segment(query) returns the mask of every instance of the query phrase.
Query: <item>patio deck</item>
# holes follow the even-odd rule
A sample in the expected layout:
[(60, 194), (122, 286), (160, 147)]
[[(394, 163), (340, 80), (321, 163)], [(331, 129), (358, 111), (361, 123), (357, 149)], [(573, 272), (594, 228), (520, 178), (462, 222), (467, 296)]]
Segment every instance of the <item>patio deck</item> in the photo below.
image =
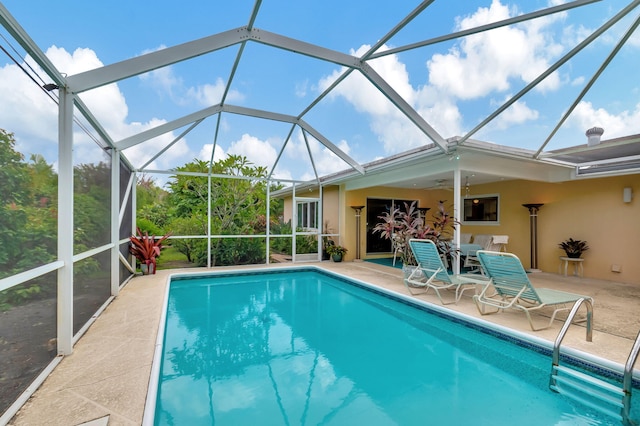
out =
[[(66, 426), (86, 424), (99, 425), (139, 425), (142, 421), (144, 407), (161, 308), (168, 276), (176, 272), (202, 271), (207, 269), (161, 270), (156, 275), (136, 277), (129, 282), (75, 346), (73, 354), (63, 359), (58, 366), (9, 424), (14, 426), (41, 424)], [(640, 300), (640, 285), (626, 284), (545, 273), (538, 273), (530, 275), (534, 286), (560, 289), (592, 296), (595, 300), (593, 343), (585, 342), (585, 328), (579, 325), (571, 327), (563, 345), (577, 349), (621, 364), (625, 362), (640, 327), (640, 316), (636, 315)], [(322, 262), (315, 265), (404, 294), (408, 294), (402, 282), (402, 270), (368, 262)], [(481, 317), (485, 320), (548, 340), (553, 341), (562, 326), (559, 321), (550, 329), (532, 333), (524, 315), (515, 311)], [(448, 305), (447, 308), (480, 318), (471, 298), (465, 295), (458, 305)], [(437, 297), (431, 292), (417, 298), (439, 305)], [(287, 264), (269, 265), (276, 268)]]

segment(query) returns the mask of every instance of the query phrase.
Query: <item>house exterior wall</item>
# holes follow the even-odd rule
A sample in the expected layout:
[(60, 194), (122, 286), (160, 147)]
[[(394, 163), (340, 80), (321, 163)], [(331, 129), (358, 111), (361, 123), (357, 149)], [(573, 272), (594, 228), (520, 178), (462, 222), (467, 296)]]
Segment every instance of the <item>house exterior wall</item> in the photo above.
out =
[[(322, 233), (337, 234), (339, 233), (339, 187), (335, 185), (323, 187), (323, 206)], [(283, 219), (286, 222), (292, 219), (293, 211), (293, 201), (292, 197), (286, 197), (284, 200), (284, 208)], [(297, 196), (302, 197), (309, 197), (311, 198), (318, 197), (319, 191), (316, 190), (303, 193), (298, 193)], [(337, 240), (337, 237), (333, 239)]]
[[(584, 276), (592, 278), (632, 283), (640, 282), (640, 264), (635, 246), (640, 242), (640, 174), (616, 177), (589, 179), (560, 183), (547, 183), (519, 180), (472, 186), (472, 194), (500, 194), (500, 225), (461, 225), (461, 232), (476, 234), (501, 234), (510, 235), (508, 251), (518, 255), (526, 269), (531, 266), (530, 217), (528, 209), (521, 205), (531, 203), (543, 203), (537, 218), (538, 253), (538, 268), (546, 272), (557, 273), (559, 269), (559, 257), (565, 254), (557, 245), (565, 239), (572, 238), (587, 241), (591, 249), (584, 253)], [(366, 205), (367, 198), (397, 198), (418, 199), (420, 205), (434, 208), (439, 200), (446, 200), (446, 206), (453, 206), (452, 191), (405, 190), (396, 188), (373, 187), (346, 193), (344, 212), (346, 218), (342, 242), (350, 251), (349, 261), (355, 252), (355, 216), (349, 205)], [(624, 187), (631, 187), (636, 197), (629, 203), (623, 202), (623, 191)], [(361, 253), (365, 254), (366, 222), (361, 220)], [(618, 265), (621, 272), (612, 272), (613, 265)]]
[[(450, 206), (450, 211), (453, 211), (453, 200), (451, 191), (435, 190), (424, 190), (404, 189), (378, 186), (359, 190), (349, 191), (345, 192), (345, 204), (344, 213), (346, 221), (344, 229), (348, 231), (343, 236), (343, 243), (349, 250), (347, 260), (351, 260), (355, 258), (356, 246), (356, 234), (355, 229), (356, 223), (356, 219), (354, 211), (350, 206), (367, 206), (367, 198), (386, 199), (417, 199), (419, 207), (429, 207), (433, 209), (437, 206), (439, 200), (446, 200), (445, 205)], [(366, 254), (366, 233), (367, 229), (366, 216), (366, 208), (362, 210), (360, 240), (360, 248), (361, 258), (372, 257), (388, 257), (388, 254)], [(432, 213), (432, 209), (428, 214)]]
[[(591, 249), (583, 254), (585, 277), (629, 283), (640, 283), (640, 263), (636, 246), (640, 243), (640, 175), (635, 175), (589, 179), (559, 183), (514, 180), (482, 185), (471, 185), (471, 195), (500, 193), (500, 223), (496, 225), (460, 225), (461, 233), (509, 235), (508, 251), (517, 255), (521, 260), (525, 268), (531, 267), (530, 238), (530, 214), (523, 204), (542, 203), (537, 219), (538, 253), (538, 269), (552, 273), (559, 273), (559, 257), (565, 254), (557, 245), (562, 241), (571, 238), (587, 241)], [(340, 237), (333, 240), (349, 249), (345, 261), (355, 260), (356, 247), (356, 214), (350, 206), (367, 205), (367, 198), (418, 199), (421, 207), (435, 208), (439, 200), (444, 200), (449, 210), (453, 211), (453, 192), (444, 190), (416, 190), (385, 187), (373, 187), (350, 191), (335, 186), (324, 188), (324, 204), (325, 218), (330, 224), (339, 223), (339, 227), (330, 232), (340, 232)], [(385, 256), (381, 255), (366, 255), (366, 209), (363, 209), (360, 227), (360, 248), (361, 258)], [(630, 203), (623, 202), (623, 190), (626, 186), (632, 188), (634, 196)], [(619, 266), (620, 272), (612, 272), (613, 265)]]
[[(499, 234), (506, 234), (510, 236), (508, 251), (517, 255), (526, 267), (530, 267), (530, 223), (529, 210), (521, 205), (527, 203), (544, 203), (538, 213), (537, 221), (538, 249), (538, 268), (546, 272), (558, 273), (559, 257), (565, 254), (557, 245), (562, 241), (571, 238), (587, 241), (590, 247), (584, 254), (584, 275), (592, 278), (632, 283), (640, 283), (640, 264), (635, 247), (640, 239), (640, 200), (633, 200), (629, 203), (623, 202), (623, 188), (631, 187), (636, 194), (640, 189), (640, 175), (590, 179), (560, 183), (544, 183), (528, 181), (511, 181), (473, 187), (473, 193), (501, 193), (501, 220), (499, 226), (463, 226), (463, 232)], [(612, 272), (612, 265), (620, 266), (620, 272)]]

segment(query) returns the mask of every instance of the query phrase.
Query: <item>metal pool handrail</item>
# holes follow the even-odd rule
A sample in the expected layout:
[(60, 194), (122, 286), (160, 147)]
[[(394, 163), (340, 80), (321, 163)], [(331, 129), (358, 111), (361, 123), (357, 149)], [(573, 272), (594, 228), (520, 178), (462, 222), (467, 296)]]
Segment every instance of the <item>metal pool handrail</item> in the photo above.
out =
[(592, 342), (592, 329), (593, 307), (592, 302), (585, 298), (581, 298), (576, 301), (554, 343), (552, 362), (553, 366), (557, 366), (559, 362), (559, 356), (560, 346), (566, 334), (568, 329), (572, 322), (578, 310), (584, 302), (587, 310), (586, 327), (586, 341)]
[(632, 393), (632, 376), (633, 368), (637, 360), (640, 350), (640, 333), (639, 331), (624, 368), (623, 385), (623, 419), (629, 419)]
[[(622, 385), (622, 408), (621, 412), (622, 422), (625, 425), (635, 425), (630, 418), (631, 403), (633, 380), (633, 368), (640, 354), (640, 332), (639, 332), (625, 364)], [(583, 298), (576, 301), (555, 341), (553, 350), (552, 367), (554, 368), (559, 366), (559, 352), (561, 344), (574, 317), (581, 305), (586, 302), (587, 314), (587, 320), (586, 341), (592, 342), (592, 325), (593, 307), (591, 301)]]

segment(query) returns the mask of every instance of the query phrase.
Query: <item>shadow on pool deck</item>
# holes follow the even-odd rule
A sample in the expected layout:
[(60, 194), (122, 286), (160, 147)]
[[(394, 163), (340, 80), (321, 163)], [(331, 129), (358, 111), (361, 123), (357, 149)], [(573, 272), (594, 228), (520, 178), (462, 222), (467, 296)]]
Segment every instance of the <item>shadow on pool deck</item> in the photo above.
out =
[[(141, 425), (159, 319), (168, 276), (175, 273), (202, 272), (234, 268), (199, 269), (163, 270), (152, 276), (138, 276), (130, 281), (75, 346), (73, 354), (64, 358), (52, 373), (9, 424), (14, 425), (78, 425), (108, 416), (108, 425)], [(588, 295), (595, 299), (593, 343), (585, 342), (585, 329), (583, 325), (572, 325), (563, 345), (621, 364), (625, 362), (640, 327), (640, 317), (637, 313), (640, 300), (640, 285), (627, 284), (542, 273), (529, 276), (536, 287), (548, 287)], [(407, 295), (399, 269), (373, 263), (356, 261), (339, 263), (325, 262), (312, 264)], [(531, 331), (524, 314), (516, 312), (504, 312), (482, 317), (482, 319), (550, 341), (554, 340), (562, 325), (559, 320), (549, 329), (536, 332)], [(466, 295), (458, 304), (445, 307), (475, 317), (481, 317), (471, 298)], [(416, 297), (421, 300), (439, 305), (437, 297), (432, 292)], [(272, 264), (271, 267), (286, 267), (290, 264)]]

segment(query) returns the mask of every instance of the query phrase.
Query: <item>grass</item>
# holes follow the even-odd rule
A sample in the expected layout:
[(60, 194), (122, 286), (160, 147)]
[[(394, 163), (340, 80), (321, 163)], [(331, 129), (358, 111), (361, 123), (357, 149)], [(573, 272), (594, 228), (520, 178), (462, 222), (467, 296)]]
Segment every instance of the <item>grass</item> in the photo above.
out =
[(157, 269), (164, 269), (183, 268), (196, 267), (195, 264), (188, 261), (186, 256), (178, 251), (177, 249), (171, 246), (165, 246), (162, 250), (161, 255), (157, 261)]

